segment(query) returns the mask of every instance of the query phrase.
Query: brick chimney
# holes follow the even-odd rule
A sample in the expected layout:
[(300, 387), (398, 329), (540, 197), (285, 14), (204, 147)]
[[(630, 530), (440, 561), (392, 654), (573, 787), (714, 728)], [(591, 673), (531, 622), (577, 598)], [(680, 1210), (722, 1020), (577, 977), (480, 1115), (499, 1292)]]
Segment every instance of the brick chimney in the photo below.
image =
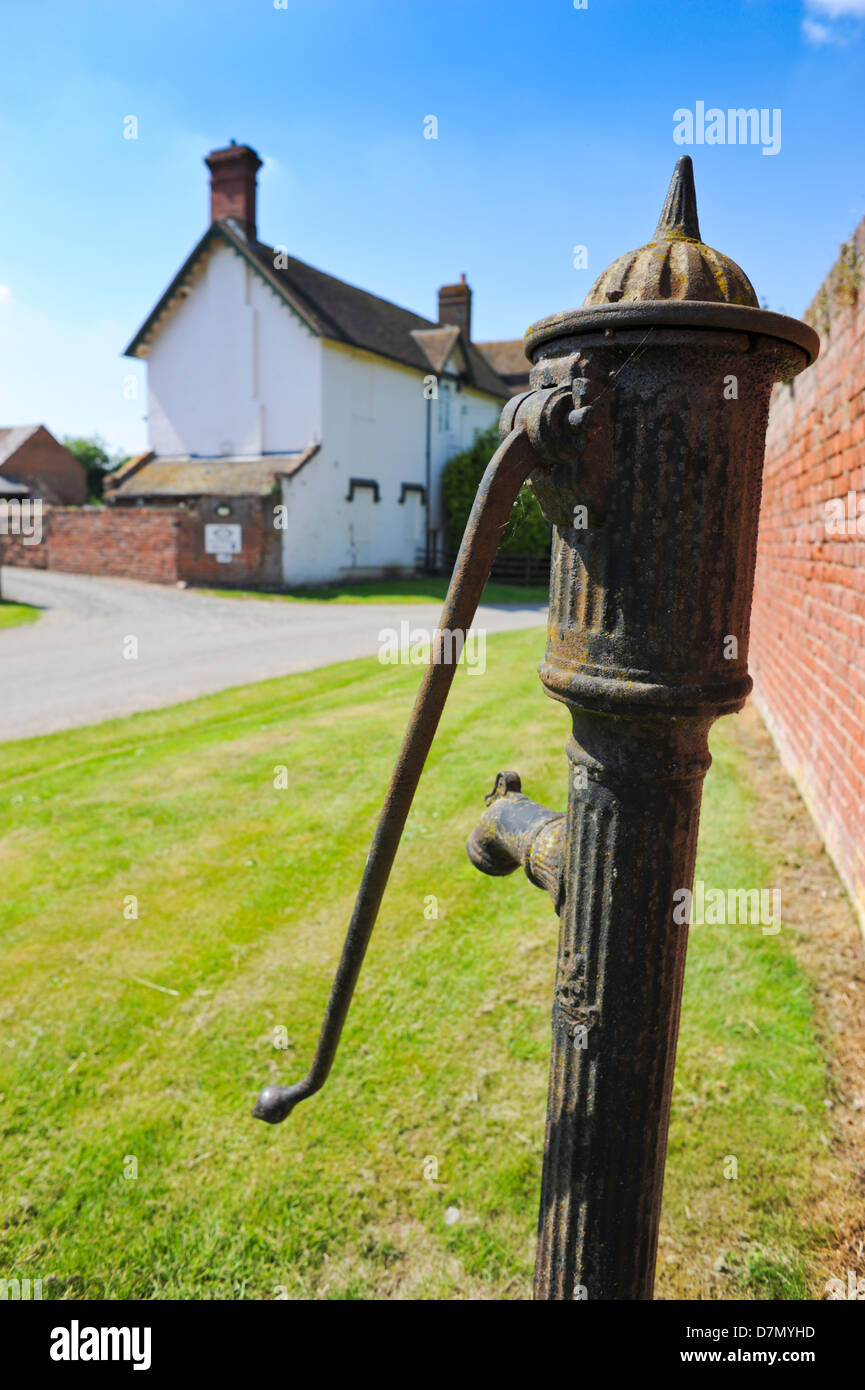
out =
[(262, 163), (255, 151), (246, 145), (238, 145), (233, 140), (229, 147), (213, 151), (204, 159), (211, 173), (211, 222), (231, 218), (240, 223), (249, 239), (257, 241), (256, 216), (256, 175)]
[(454, 325), (460, 328), (467, 339), (471, 338), (471, 305), (472, 293), (463, 273), (458, 284), (447, 285), (440, 288), (438, 298), (438, 321), (440, 325)]

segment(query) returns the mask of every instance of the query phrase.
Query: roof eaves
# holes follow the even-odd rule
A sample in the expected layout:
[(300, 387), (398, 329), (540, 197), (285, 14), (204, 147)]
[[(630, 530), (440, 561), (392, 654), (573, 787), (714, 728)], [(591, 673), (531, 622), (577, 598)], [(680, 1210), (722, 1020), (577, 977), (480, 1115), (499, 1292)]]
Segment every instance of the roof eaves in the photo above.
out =
[(212, 224), (219, 229), (227, 241), (236, 249), (270, 286), (318, 336), (333, 336), (332, 331), (338, 325), (328, 323), (319, 312), (302, 303), (282, 280), (272, 265), (268, 264), (268, 259), (273, 257), (274, 249), (258, 241), (253, 247), (229, 221)]
[(106, 475), (103, 481), (103, 491), (107, 500), (113, 491), (127, 482), (147, 464), (155, 458), (155, 452), (151, 450), (132, 457), (114, 471)]
[(290, 466), (283, 470), (277, 470), (275, 476), (279, 478), (294, 478), (301, 470), (319, 451), (321, 447), (320, 442), (313, 442), (293, 461)]
[(323, 337), (326, 342), (335, 343), (340, 347), (352, 349), (400, 366), (409, 371), (424, 373), (429, 365), (418, 361), (411, 361), (405, 356), (398, 356), (378, 347), (371, 347), (348, 337), (336, 337), (326, 333)]
[[(189, 255), (152, 310), (124, 350), (122, 356), (140, 357), (140, 349), (151, 335), (155, 326), (197, 266), (213, 240), (220, 238), (240, 254), (246, 261), (313, 331), (322, 336), (326, 331), (325, 327), (307, 307), (299, 304), (287, 288), (255, 252), (248, 242), (227, 222), (218, 221), (211, 224)], [(257, 243), (266, 251), (267, 247)]]
[(39, 424), (5, 427), (0, 431), (0, 466), (5, 465), (25, 443), (29, 440), (43, 427)]
[(492, 394), (506, 400), (510, 393), (507, 385), (495, 370), (481, 351), (473, 342), (469, 342), (466, 357), (470, 367), (472, 382), (476, 389), (486, 394)]
[(207, 230), (197, 243), (156, 304), (123, 351), (124, 356), (135, 357), (139, 355), (138, 349), (142, 346), (156, 322), (162, 315), (180, 288), (200, 259), (202, 254), (214, 237), (217, 227), (215, 222)]

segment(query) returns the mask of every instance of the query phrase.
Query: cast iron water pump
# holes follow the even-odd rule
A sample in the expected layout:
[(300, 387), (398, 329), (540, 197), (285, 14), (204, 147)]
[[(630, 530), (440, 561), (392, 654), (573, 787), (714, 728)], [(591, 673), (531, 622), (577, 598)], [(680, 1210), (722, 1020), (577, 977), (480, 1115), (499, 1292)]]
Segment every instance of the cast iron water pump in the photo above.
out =
[(771, 386), (802, 371), (820, 351), (817, 333), (797, 320), (762, 310), (744, 272), (700, 239), (691, 159), (679, 159), (653, 241), (613, 263), (592, 288), (582, 308), (539, 321), (525, 335), (532, 390), (508, 402), (500, 422), (501, 445), (487, 468), (464, 536), (432, 651), (375, 832), (311, 1071), (297, 1086), (265, 1088), (254, 1115), (275, 1124), (326, 1081), (412, 798), (460, 656), (444, 635), (469, 630), (515, 497), (528, 478), (553, 529), (548, 641), (539, 675), (548, 693), (571, 710), (568, 810), (558, 814), (522, 795), (518, 774), (500, 772), (467, 850), (478, 869), (500, 875), (523, 866), (531, 882), (550, 891), (560, 922), (535, 1298), (651, 1299), (687, 933), (673, 918), (675, 892), (692, 886), (703, 778), (709, 766), (708, 733), (714, 718), (741, 708), (751, 687), (747, 654), (765, 435)]

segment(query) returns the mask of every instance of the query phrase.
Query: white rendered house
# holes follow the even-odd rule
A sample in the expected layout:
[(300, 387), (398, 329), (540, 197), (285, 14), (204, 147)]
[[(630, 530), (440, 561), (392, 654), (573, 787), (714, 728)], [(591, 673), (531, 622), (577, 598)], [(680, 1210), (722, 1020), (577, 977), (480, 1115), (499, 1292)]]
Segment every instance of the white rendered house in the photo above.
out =
[[(249, 495), (250, 478), (281, 541), (281, 582), (290, 586), (364, 578), (413, 568), (419, 551), (441, 550), (443, 532), (439, 479), (445, 462), (497, 420), (507, 395), (527, 387), (527, 377), (499, 376), (491, 361), (514, 353), (515, 344), (474, 344), (471, 339), (471, 290), (463, 281), (440, 289), (438, 324), (339, 280), (257, 240), (255, 179), (261, 162), (250, 147), (233, 145), (207, 156), (211, 177), (211, 225), (125, 351), (148, 362), (148, 453), (119, 475), (109, 499), (115, 504), (187, 502), (202, 498), (218, 516), (230, 516), (232, 496)], [(225, 567), (225, 582), (231, 584), (230, 560)]]

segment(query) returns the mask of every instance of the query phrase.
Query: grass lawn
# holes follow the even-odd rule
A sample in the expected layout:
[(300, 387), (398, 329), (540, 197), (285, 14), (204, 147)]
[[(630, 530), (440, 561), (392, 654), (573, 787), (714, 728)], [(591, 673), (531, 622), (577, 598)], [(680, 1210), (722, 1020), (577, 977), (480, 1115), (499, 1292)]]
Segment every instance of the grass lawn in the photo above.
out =
[[(425, 577), (376, 581), (363, 584), (304, 589), (281, 593), (270, 593), (246, 590), (199, 590), (203, 592), (222, 597), (269, 599), (298, 602), (379, 603), (421, 603), (434, 601), (441, 602), (445, 596), (449, 580), (444, 577)], [(519, 586), (490, 580), (486, 586), (482, 601), (487, 604), (547, 605), (549, 597), (548, 586)]]
[(27, 605), (17, 604), (0, 599), (0, 629), (11, 627), (35, 621), (40, 615), (40, 609)]
[[(308, 1065), (383, 790), (418, 680), (417, 670), (365, 660), (256, 685), (87, 729), (3, 745), (0, 781), (3, 967), (0, 1081), (3, 1149), (1, 1274), (43, 1280), (44, 1297), (181, 1298), (524, 1298), (529, 1295), (538, 1199), (557, 924), (547, 898), (522, 877), (488, 879), (471, 868), (462, 846), (499, 768), (517, 767), (527, 793), (554, 807), (564, 803), (566, 711), (544, 697), (535, 672), (544, 637), (535, 630), (492, 637), (485, 680), (460, 672), (407, 830), (328, 1087), (274, 1129), (249, 1118), (255, 1095), (267, 1080), (296, 1081)], [(664, 1297), (817, 1298), (814, 1253), (824, 1233), (809, 1220), (827, 1146), (826, 1074), (814, 1024), (812, 992), (791, 951), (788, 932), (763, 937), (759, 927), (702, 927), (692, 930), (676, 1081), (657, 1293)], [(769, 886), (749, 822), (755, 793), (729, 720), (715, 728), (696, 873), (712, 886)], [(274, 788), (274, 768), (289, 766), (289, 789)]]

